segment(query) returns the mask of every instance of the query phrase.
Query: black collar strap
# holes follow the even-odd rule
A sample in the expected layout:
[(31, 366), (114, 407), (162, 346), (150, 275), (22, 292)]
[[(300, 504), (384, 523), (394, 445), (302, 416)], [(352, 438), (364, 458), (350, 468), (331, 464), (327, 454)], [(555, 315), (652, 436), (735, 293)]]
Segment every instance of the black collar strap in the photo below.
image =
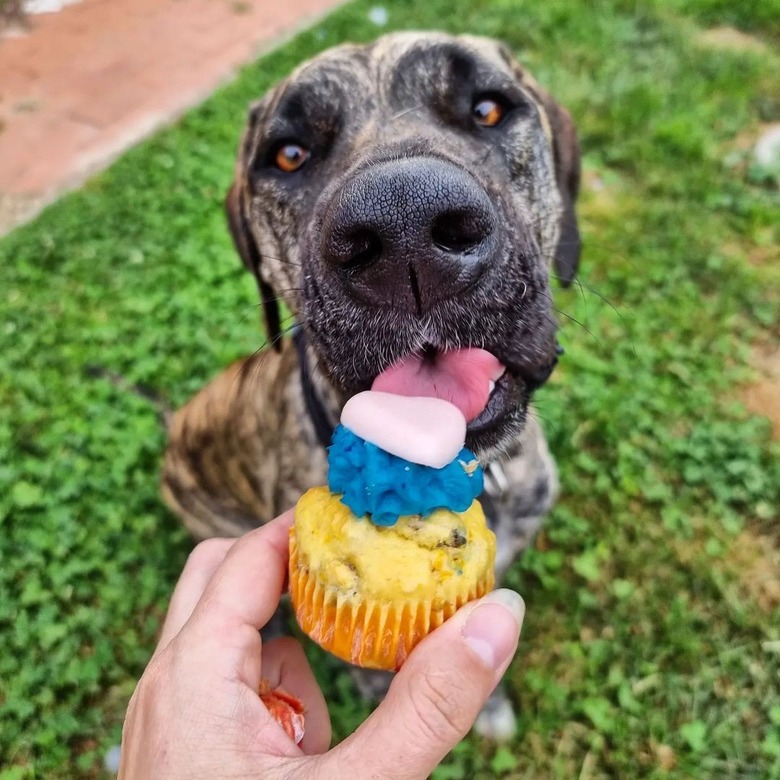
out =
[(303, 396), (308, 413), (314, 427), (319, 443), (326, 448), (330, 446), (334, 428), (324, 407), (314, 387), (306, 354), (306, 343), (303, 328), (298, 324), (293, 331), (293, 338), (298, 358)]

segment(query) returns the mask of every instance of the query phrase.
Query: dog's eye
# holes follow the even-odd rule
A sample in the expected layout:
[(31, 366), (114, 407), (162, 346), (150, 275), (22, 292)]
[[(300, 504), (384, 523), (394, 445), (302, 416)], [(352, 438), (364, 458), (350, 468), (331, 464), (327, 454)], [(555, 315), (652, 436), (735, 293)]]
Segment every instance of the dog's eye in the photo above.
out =
[(274, 164), (280, 170), (286, 173), (292, 173), (300, 169), (306, 163), (310, 156), (310, 152), (299, 144), (293, 143), (285, 143), (279, 147), (274, 156)]
[(495, 127), (501, 122), (505, 114), (505, 107), (492, 98), (481, 98), (476, 101), (472, 108), (472, 116), (477, 123), (485, 127)]

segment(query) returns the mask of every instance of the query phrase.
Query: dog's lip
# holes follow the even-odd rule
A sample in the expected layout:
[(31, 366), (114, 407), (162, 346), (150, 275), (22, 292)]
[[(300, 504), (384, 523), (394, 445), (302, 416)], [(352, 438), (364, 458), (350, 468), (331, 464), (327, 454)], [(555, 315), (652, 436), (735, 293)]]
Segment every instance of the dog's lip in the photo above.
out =
[(483, 433), (497, 425), (515, 409), (516, 405), (513, 396), (515, 395), (512, 391), (518, 380), (509, 370), (505, 370), (501, 376), (496, 380), (495, 385), (490, 394), (486, 405), (480, 414), (467, 425), (467, 433), (471, 435), (478, 435)]

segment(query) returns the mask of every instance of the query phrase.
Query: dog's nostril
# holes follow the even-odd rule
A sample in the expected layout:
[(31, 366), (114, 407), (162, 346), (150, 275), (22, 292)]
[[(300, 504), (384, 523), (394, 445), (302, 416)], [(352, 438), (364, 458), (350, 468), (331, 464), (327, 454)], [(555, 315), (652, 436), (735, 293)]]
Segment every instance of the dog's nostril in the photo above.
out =
[(464, 253), (481, 243), (491, 233), (491, 227), (488, 221), (475, 214), (462, 210), (452, 210), (439, 215), (434, 219), (431, 228), (431, 239), (434, 245), (443, 250), (449, 252)]
[(368, 265), (379, 259), (382, 253), (382, 243), (378, 234), (373, 230), (366, 228), (360, 228), (348, 232), (339, 238), (335, 243), (335, 255), (343, 268), (348, 269), (357, 269)]

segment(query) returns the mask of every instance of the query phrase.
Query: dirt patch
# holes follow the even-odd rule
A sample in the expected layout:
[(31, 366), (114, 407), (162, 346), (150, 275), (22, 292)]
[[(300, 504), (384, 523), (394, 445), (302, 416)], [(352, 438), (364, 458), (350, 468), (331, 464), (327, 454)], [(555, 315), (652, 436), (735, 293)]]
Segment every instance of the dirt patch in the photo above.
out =
[(32, 195), (7, 195), (0, 192), (0, 237), (9, 231), (14, 227), (26, 221), (39, 212), (46, 201), (44, 197)]
[(737, 574), (741, 587), (764, 612), (768, 613), (780, 606), (780, 551), (769, 536), (759, 534), (752, 530), (742, 532), (734, 541), (725, 555)]
[(0, 31), (7, 27), (21, 24), (24, 20), (24, 15), (23, 0), (0, 0)]
[(729, 26), (723, 26), (705, 30), (696, 36), (696, 42), (705, 46), (739, 52), (747, 51), (764, 53), (769, 50), (766, 44), (756, 37)]
[(24, 0), (20, 6), (27, 15), (28, 31), (15, 37), (0, 34), (0, 121), (4, 122), (0, 147), (0, 234), (36, 214), (35, 203), (46, 203), (84, 182), (87, 178), (113, 161), (120, 153), (206, 97), (247, 62), (291, 30), (334, 7), (338, 0), (291, 0), (287, 3), (153, 0)]
[(763, 379), (743, 391), (743, 401), (751, 412), (768, 417), (772, 423), (773, 439), (780, 441), (780, 381), (768, 379)]
[(767, 417), (772, 423), (773, 439), (780, 441), (780, 347), (776, 346), (765, 345), (754, 349), (750, 362), (760, 375), (757, 381), (743, 388), (740, 394), (742, 400), (750, 412)]
[[(746, 127), (730, 139), (723, 142), (720, 147), (723, 163), (733, 174), (754, 184), (760, 181), (766, 186), (776, 188), (780, 183), (780, 122), (758, 122)], [(776, 240), (773, 235), (770, 240), (777, 256), (778, 252)]]
[(675, 768), (677, 762), (677, 758), (673, 748), (668, 745), (657, 743), (654, 740), (651, 745), (657, 761), (658, 767), (665, 772), (669, 772)]
[(760, 122), (743, 130), (730, 141), (726, 147), (730, 150), (743, 151), (752, 151), (761, 139), (780, 128), (780, 123), (764, 122)]
[(620, 182), (614, 176), (606, 175), (596, 169), (585, 167), (582, 173), (582, 189), (584, 196), (583, 208), (592, 216), (612, 214), (619, 206)]
[(759, 267), (780, 268), (780, 247), (768, 236), (761, 244), (755, 244), (744, 246), (736, 242), (728, 242), (722, 245), (721, 250), (725, 256), (746, 262), (753, 267)]

